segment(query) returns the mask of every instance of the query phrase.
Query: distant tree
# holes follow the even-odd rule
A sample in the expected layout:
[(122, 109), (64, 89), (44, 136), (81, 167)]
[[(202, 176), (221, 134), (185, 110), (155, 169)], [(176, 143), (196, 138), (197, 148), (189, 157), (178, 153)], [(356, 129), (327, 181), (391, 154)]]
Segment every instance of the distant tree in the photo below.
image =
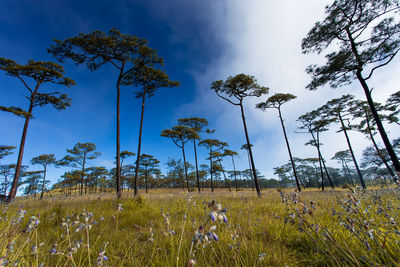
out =
[(130, 168), (125, 168), (125, 166), (123, 164), (124, 160), (128, 158), (128, 157), (132, 157), (136, 155), (135, 153), (128, 151), (121, 151), (120, 154), (120, 163), (121, 181), (121, 190), (125, 189), (124, 188), (124, 183), (125, 177), (129, 169)]
[(145, 185), (146, 193), (148, 193), (148, 178), (151, 174), (155, 172), (158, 167), (158, 165), (160, 162), (151, 155), (146, 154), (142, 154), (140, 160), (139, 166), (143, 173), (145, 178)]
[[(196, 140), (200, 140), (200, 136), (199, 134), (202, 130), (202, 129), (208, 125), (208, 121), (203, 118), (192, 117), (188, 118), (178, 119), (178, 125), (186, 126), (196, 131), (197, 132), (197, 136), (193, 136), (193, 139), (192, 137), (194, 148), (195, 158), (196, 174), (198, 191), (200, 194), (200, 179), (199, 174), (197, 157)], [(198, 137), (199, 139), (196, 138)]]
[(47, 168), (48, 166), (56, 164), (56, 159), (54, 156), (54, 154), (45, 154), (32, 158), (31, 163), (33, 165), (41, 165), (43, 168), (43, 179), (41, 193), (40, 199), (42, 199), (44, 194), (45, 186), (46, 182), (46, 178)]
[[(210, 163), (209, 166), (210, 179), (211, 187), (211, 191), (214, 192), (213, 175), (214, 174), (213, 169), (214, 171), (212, 156), (214, 151), (219, 148), (220, 145), (220, 141), (215, 139), (205, 139), (198, 143), (199, 146), (203, 146), (207, 148), (210, 151), (208, 151), (209, 156), (208, 158)], [(215, 146), (215, 150), (214, 148)]]
[(291, 175), (291, 170), (293, 170), (291, 166), (287, 164), (284, 164), (284, 165), (277, 167), (273, 168), (274, 172), (274, 174), (278, 176), (279, 178), (280, 184), (282, 187), (286, 187), (292, 183), (292, 180), (290, 179)]
[[(88, 184), (90, 185), (90, 187), (94, 193), (97, 193), (98, 191), (99, 186), (100, 188), (104, 186), (101, 183), (102, 180), (106, 180), (108, 175), (108, 170), (104, 167), (89, 167), (91, 168), (87, 168), (85, 172), (86, 172)], [(121, 153), (121, 159), (122, 157), (122, 151)], [(121, 162), (122, 164), (122, 159)]]
[[(378, 112), (375, 107), (371, 94), (372, 90), (367, 83), (376, 70), (390, 63), (400, 50), (400, 23), (394, 16), (398, 14), (399, 6), (398, 1), (394, 0), (336, 0), (325, 9), (326, 16), (322, 22), (317, 22), (302, 41), (302, 47), (303, 53), (320, 53), (325, 50), (330, 51), (326, 56), (327, 61), (324, 66), (311, 65), (306, 70), (312, 77), (312, 82), (306, 87), (312, 90), (329, 83), (333, 88), (346, 85), (357, 79), (362, 87), (378, 129), (396, 171), (400, 173), (400, 164), (387, 135)], [(331, 52), (332, 46), (337, 51)]]
[(78, 143), (71, 149), (67, 149), (67, 153), (70, 155), (67, 155), (58, 162), (58, 165), (72, 167), (78, 169), (80, 172), (80, 195), (84, 194), (83, 193), (83, 189), (84, 181), (86, 174), (86, 169), (87, 161), (92, 160), (98, 157), (101, 153), (95, 151), (97, 146), (93, 143)]
[[(332, 160), (336, 160), (340, 162), (342, 166), (343, 172), (348, 178), (351, 185), (352, 184), (354, 187), (354, 182), (351, 175), (350, 170), (347, 164), (347, 162), (351, 161), (353, 159), (349, 150), (345, 150), (343, 151), (339, 151), (335, 153), (334, 157), (332, 157)], [(346, 173), (347, 170), (347, 175)]]
[(7, 196), (8, 188), (10, 181), (11, 177), (15, 174), (15, 169), (16, 165), (14, 164), (3, 164), (5, 165), (0, 165), (0, 173), (4, 178), (4, 182), (2, 182), (2, 187), (4, 195), (4, 197)]
[(321, 146), (320, 137), (320, 133), (328, 130), (327, 126), (333, 121), (328, 119), (322, 119), (320, 116), (322, 111), (318, 109), (319, 110), (314, 110), (305, 114), (301, 115), (297, 120), (303, 124), (298, 128), (302, 129), (307, 130), (307, 132), (311, 134), (312, 138), (306, 145), (310, 145), (316, 147), (318, 154), (319, 162), (320, 166), (321, 182), (321, 187), (324, 192), (324, 182), (323, 167), (326, 174), (329, 182), (333, 190), (334, 186), (327, 169), (325, 163), (325, 161), (322, 155), (320, 147)]
[(42, 177), (42, 175), (43, 171), (29, 171), (31, 172), (26, 172), (22, 175), (25, 179), (22, 182), (22, 184), (26, 184), (26, 186), (24, 192), (25, 195), (31, 195), (33, 194), (36, 199), (36, 194), (38, 193), (39, 187), (39, 181)]
[(188, 176), (187, 165), (185, 151), (185, 144), (189, 141), (187, 140), (196, 139), (200, 139), (196, 131), (193, 129), (186, 126), (175, 126), (171, 129), (166, 129), (161, 132), (161, 136), (171, 138), (175, 145), (181, 148), (183, 156), (184, 166), (188, 192), (190, 193), (190, 188)]
[(278, 93), (270, 97), (264, 102), (258, 103), (255, 107), (264, 111), (268, 108), (274, 108), (278, 110), (278, 112), (283, 132), (287, 147), (295, 179), (298, 191), (301, 191), (300, 183), (299, 178), (297, 174), (295, 165), (290, 148), (289, 142), (287, 136), (283, 118), (282, 116), (281, 107), (283, 104), (288, 102), (296, 98), (297, 97), (291, 94), (286, 94)]
[(66, 172), (61, 176), (65, 188), (69, 186), (69, 190), (68, 194), (71, 195), (72, 193), (73, 188), (75, 187), (74, 192), (75, 196), (77, 194), (79, 182), (82, 176), (82, 171), (78, 169), (67, 172)]
[[(222, 158), (227, 155), (225, 155), (219, 151), (213, 151), (211, 155), (212, 159), (216, 159), (215, 162), (218, 162), (218, 171), (222, 172), (222, 175), (223, 173), (225, 183), (231, 193), (231, 188), (228, 180), (225, 173), (225, 170), (222, 165)], [(228, 144), (220, 141), (220, 148), (218, 149), (223, 149), (224, 146)], [(213, 164), (215, 168), (215, 166), (217, 164)]]
[(0, 145), (0, 160), (1, 160), (7, 156), (13, 154), (12, 150), (16, 148), (15, 146), (10, 146)]
[[(351, 145), (350, 139), (347, 132), (353, 128), (350, 123), (350, 118), (352, 111), (350, 108), (354, 99), (354, 96), (347, 94), (349, 95), (343, 95), (342, 97), (333, 99), (329, 101), (323, 106), (321, 108), (322, 113), (324, 118), (331, 121), (331, 122), (340, 123), (340, 127), (338, 132), (343, 132), (345, 136), (348, 147), (355, 167), (362, 186), (364, 188), (366, 188), (364, 180)], [(347, 125), (344, 124), (346, 120)]]
[(236, 192), (238, 191), (237, 174), (239, 173), (236, 170), (235, 164), (234, 161), (234, 156), (238, 156), (239, 154), (236, 152), (231, 150), (225, 149), (224, 148), (223, 155), (224, 156), (231, 156), (233, 168), (234, 169), (232, 175), (233, 173), (234, 181), (235, 179), (235, 184)]
[(22, 83), (24, 87), (28, 92), (25, 96), (29, 103), (29, 109), (26, 111), (19, 107), (8, 107), (0, 106), (0, 110), (10, 112), (25, 119), (19, 150), (15, 173), (8, 199), (10, 202), (16, 195), (20, 176), (26, 137), (29, 123), (31, 118), (33, 118), (33, 108), (39, 106), (51, 105), (58, 110), (63, 110), (70, 105), (71, 100), (67, 97), (68, 96), (57, 91), (47, 92), (42, 90), (41, 86), (44, 84), (54, 84), (69, 87), (75, 84), (75, 82), (69, 78), (64, 77), (65, 72), (63, 67), (56, 63), (48, 61), (45, 62), (29, 60), (27, 65), (21, 65), (10, 59), (0, 58), (0, 70), (3, 70), (7, 75), (18, 78)]
[[(185, 191), (184, 174), (184, 165), (182, 161), (180, 159), (178, 160), (173, 159), (169, 158), (166, 164), (169, 169), (169, 171), (167, 175), (170, 178), (179, 178), (179, 182), (182, 187), (183, 191)], [(170, 181), (172, 185), (174, 185), (178, 184), (177, 182), (173, 181), (171, 181), (173, 179), (170, 179)]]
[(211, 89), (215, 91), (218, 96), (232, 104), (240, 107), (245, 134), (247, 143), (249, 149), (249, 153), (253, 172), (254, 180), (258, 196), (261, 196), (261, 192), (257, 176), (255, 170), (255, 166), (254, 162), (247, 129), (246, 122), (244, 114), (243, 102), (246, 97), (254, 96), (259, 97), (267, 93), (270, 88), (264, 87), (259, 85), (254, 77), (243, 74), (239, 74), (233, 77), (231, 75), (225, 82), (221, 80), (215, 81), (211, 84)]

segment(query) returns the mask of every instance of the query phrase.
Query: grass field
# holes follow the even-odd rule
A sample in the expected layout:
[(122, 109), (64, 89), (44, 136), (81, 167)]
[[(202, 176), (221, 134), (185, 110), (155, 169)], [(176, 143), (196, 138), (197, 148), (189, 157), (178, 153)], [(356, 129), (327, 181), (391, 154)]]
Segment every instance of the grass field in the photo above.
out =
[(261, 199), (252, 191), (243, 191), (232, 193), (221, 191), (212, 194), (208, 192), (188, 194), (178, 190), (156, 190), (134, 199), (127, 191), (121, 200), (116, 200), (113, 194), (69, 197), (57, 196), (39, 201), (32, 198), (18, 198), (13, 204), (1, 205), (0, 234), (1, 266), (199, 266), (304, 266), (339, 265), (371, 266), (384, 265), (395, 266), (400, 262), (399, 227), (400, 193), (398, 188), (363, 191), (359, 189), (348, 189), (335, 192), (319, 192), (311, 190), (297, 194), (289, 189), (279, 192), (275, 189), (264, 190)]

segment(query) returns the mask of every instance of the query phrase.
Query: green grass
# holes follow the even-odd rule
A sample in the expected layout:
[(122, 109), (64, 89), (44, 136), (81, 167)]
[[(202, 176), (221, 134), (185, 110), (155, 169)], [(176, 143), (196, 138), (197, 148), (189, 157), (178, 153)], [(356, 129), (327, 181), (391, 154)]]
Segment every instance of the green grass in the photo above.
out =
[[(122, 199), (116, 200), (113, 193), (80, 197), (67, 197), (57, 196), (40, 200), (19, 198), (13, 203), (1, 206), (3, 212), (0, 216), (0, 267), (2, 261), (23, 266), (98, 266), (186, 266), (190, 259), (195, 260), (197, 266), (309, 266), (332, 265), (396, 265), (400, 259), (398, 222), (399, 204), (399, 193), (397, 189), (382, 190), (372, 190), (363, 195), (359, 192), (342, 191), (336, 193), (311, 190), (297, 195), (290, 195), (294, 190), (286, 190), (285, 196), (287, 201), (283, 203), (278, 190), (264, 190), (262, 198), (257, 198), (252, 190), (233, 193), (219, 191), (213, 194), (209, 192), (187, 194), (177, 190), (158, 190), (134, 199), (126, 191)], [(227, 210), (228, 223), (211, 221), (209, 214), (211, 210), (206, 204), (214, 200)], [(213, 224), (217, 227), (213, 234), (218, 235), (218, 241), (192, 241), (201, 224), (207, 233)], [(40, 222), (37, 226), (32, 221), (32, 231), (25, 231), (31, 216), (36, 216)], [(19, 219), (18, 210), (27, 211), (23, 218)], [(106, 261), (99, 261), (102, 255), (107, 257)], [(354, 214), (354, 204), (358, 207)], [(368, 223), (366, 227), (364, 222), (373, 219)], [(121, 202), (123, 209), (118, 209)]]

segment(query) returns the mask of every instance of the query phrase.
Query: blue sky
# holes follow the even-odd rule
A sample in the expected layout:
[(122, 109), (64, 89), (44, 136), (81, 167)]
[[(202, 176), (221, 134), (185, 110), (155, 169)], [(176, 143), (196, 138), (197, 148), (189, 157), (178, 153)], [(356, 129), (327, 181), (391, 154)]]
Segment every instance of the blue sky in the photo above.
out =
[[(171, 79), (180, 81), (181, 87), (161, 90), (153, 97), (148, 99), (145, 112), (142, 152), (153, 155), (161, 161), (161, 167), (165, 168), (168, 157), (178, 158), (182, 155), (170, 140), (160, 137), (161, 130), (174, 126), (178, 118), (195, 116), (206, 118), (210, 123), (209, 127), (216, 130), (215, 134), (208, 137), (228, 142), (231, 149), (240, 152), (240, 148), (245, 142), (239, 109), (218, 98), (209, 88), (212, 81), (226, 78), (239, 73), (254, 75), (262, 85), (271, 87), (270, 95), (276, 92), (286, 92), (295, 94), (299, 97), (284, 109), (290, 142), (294, 148), (293, 154), (298, 157), (314, 157), (315, 151), (302, 145), (308, 140), (307, 136), (294, 133), (298, 126), (295, 119), (300, 115), (323, 104), (331, 98), (351, 93), (364, 100), (359, 84), (337, 89), (322, 88), (314, 93), (304, 89), (310, 78), (303, 72), (308, 64), (323, 63), (323, 56), (301, 54), (301, 41), (316, 21), (323, 18), (323, 7), (331, 1), (310, 0), (300, 1), (227, 0), (215, 1), (176, 0), (164, 1), (151, 0), (99, 1), (47, 1), (16, 0), (0, 2), (0, 56), (12, 59), (24, 65), (28, 59), (41, 60), (55, 60), (46, 52), (53, 39), (61, 39), (96, 30), (107, 31), (112, 28), (147, 39), (150, 47), (157, 49), (165, 61), (165, 68)], [(66, 149), (78, 142), (93, 142), (103, 154), (93, 165), (112, 167), (115, 154), (115, 96), (116, 70), (108, 65), (92, 73), (84, 66), (76, 66), (68, 60), (64, 65), (66, 70), (66, 76), (75, 80), (77, 85), (64, 90), (72, 99), (72, 106), (64, 111), (55, 111), (51, 107), (37, 108), (34, 112), (35, 119), (30, 123), (23, 163), (27, 165), (32, 157), (42, 154), (53, 153), (59, 158), (64, 157)], [(286, 162), (288, 158), (277, 115), (272, 109), (264, 113), (254, 109), (254, 104), (265, 98), (248, 100), (246, 107), (246, 113), (251, 141), (255, 146), (254, 152), (257, 168), (268, 177), (274, 176), (272, 168)], [(122, 91), (121, 116), (121, 150), (137, 151), (140, 101), (133, 96), (134, 88), (125, 87)], [(374, 96), (379, 101), (383, 101), (389, 95), (398, 90), (400, 63), (398, 58), (382, 71), (378, 71), (371, 84), (380, 88)], [(24, 91), (19, 81), (0, 72), (0, 105), (28, 107), (22, 95)], [(19, 146), (23, 120), (1, 112), (0, 144)], [(346, 149), (342, 136), (332, 132), (322, 136), (326, 158), (331, 158), (336, 151)], [(358, 158), (367, 143), (361, 135), (353, 132), (352, 136)], [(54, 182), (67, 168), (49, 170), (49, 178)], [(237, 164), (240, 169), (247, 168), (247, 156), (242, 152)], [(390, 126), (390, 137), (395, 139), (400, 133), (397, 128)], [(16, 153), (3, 162), (16, 163)], [(201, 161), (205, 163), (205, 151), (199, 149)], [(188, 160), (194, 162), (191, 147), (188, 151)], [(225, 164), (230, 169), (230, 161)]]

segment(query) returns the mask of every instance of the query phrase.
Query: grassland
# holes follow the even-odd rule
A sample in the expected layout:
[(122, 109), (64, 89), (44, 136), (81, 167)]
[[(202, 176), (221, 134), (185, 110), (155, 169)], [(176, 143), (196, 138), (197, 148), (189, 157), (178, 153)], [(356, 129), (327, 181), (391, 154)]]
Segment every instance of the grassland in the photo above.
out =
[(292, 190), (264, 190), (261, 199), (252, 191), (243, 191), (232, 193), (221, 191), (212, 194), (208, 192), (188, 194), (178, 190), (155, 190), (134, 199), (127, 191), (121, 200), (116, 200), (113, 194), (108, 194), (74, 197), (56, 196), (39, 201), (32, 198), (18, 198), (13, 204), (1, 205), (0, 234), (1, 266), (199, 266), (318, 266), (325, 265), (342, 266), (383, 265), (396, 266), (400, 260), (400, 233), (398, 228), (400, 204), (398, 188), (385, 189), (375, 189), (364, 192), (358, 189), (349, 189), (333, 192), (319, 192), (311, 190), (297, 194)]

